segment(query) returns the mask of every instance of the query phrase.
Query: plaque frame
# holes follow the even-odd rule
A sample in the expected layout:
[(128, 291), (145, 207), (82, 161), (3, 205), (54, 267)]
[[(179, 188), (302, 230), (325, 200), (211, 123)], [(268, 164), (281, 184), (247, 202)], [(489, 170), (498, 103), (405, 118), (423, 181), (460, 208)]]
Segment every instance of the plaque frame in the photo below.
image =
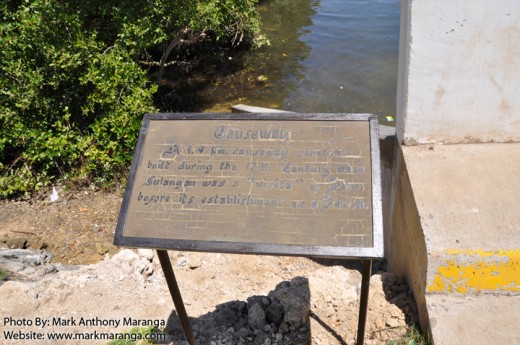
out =
[[(119, 216), (113, 244), (120, 246), (140, 247), (161, 250), (177, 250), (224, 253), (268, 255), (301, 256), (306, 257), (375, 259), (384, 257), (384, 248), (382, 210), (382, 199), (378, 126), (377, 117), (371, 114), (353, 114), (293, 113), (146, 113), (143, 119), (138, 140), (134, 154)], [(136, 172), (142, 161), (142, 150), (146, 140), (149, 126), (151, 121), (174, 121), (177, 120), (208, 120), (223, 121), (227, 120), (262, 121), (266, 120), (286, 122), (297, 121), (367, 121), (369, 125), (372, 196), (372, 247), (350, 247), (257, 243), (213, 241), (150, 238), (124, 236), (124, 230), (131, 197), (133, 193)]]

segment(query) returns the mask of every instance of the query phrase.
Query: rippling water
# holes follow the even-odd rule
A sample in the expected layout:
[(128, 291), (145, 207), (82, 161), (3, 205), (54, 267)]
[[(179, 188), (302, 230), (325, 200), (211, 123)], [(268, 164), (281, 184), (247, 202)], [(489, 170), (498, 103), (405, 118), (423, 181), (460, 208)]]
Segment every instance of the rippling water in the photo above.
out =
[(224, 102), (241, 103), (258, 106), (272, 107), (299, 112), (361, 112), (379, 114), (381, 123), (386, 123), (385, 117), (394, 114), (396, 93), (399, 27), (399, 0), (268, 0), (259, 7), (262, 16), (263, 30), (269, 38), (271, 45), (241, 57), (241, 64), (258, 78), (252, 87), (238, 85), (237, 79), (230, 78), (212, 91), (213, 96)]

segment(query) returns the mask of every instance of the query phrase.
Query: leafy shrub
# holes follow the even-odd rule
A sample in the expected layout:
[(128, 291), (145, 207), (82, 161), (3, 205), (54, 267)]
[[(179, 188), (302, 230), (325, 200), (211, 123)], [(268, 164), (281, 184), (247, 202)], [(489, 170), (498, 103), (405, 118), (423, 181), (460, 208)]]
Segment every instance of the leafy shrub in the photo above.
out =
[(124, 181), (138, 134), (142, 113), (158, 110), (153, 103), (153, 96), (157, 89), (156, 83), (148, 78), (150, 70), (146, 70), (138, 63), (154, 61), (156, 67), (159, 59), (169, 57), (162, 52), (174, 42), (180, 47), (190, 42), (210, 37), (221, 44), (238, 44), (243, 42), (261, 42), (253, 0), (200, 0), (196, 1), (168, 0), (103, 1), (99, 0), (72, 1), (44, 0), (0, 0), (0, 154), (0, 198), (28, 194), (58, 180), (99, 184), (106, 187)]

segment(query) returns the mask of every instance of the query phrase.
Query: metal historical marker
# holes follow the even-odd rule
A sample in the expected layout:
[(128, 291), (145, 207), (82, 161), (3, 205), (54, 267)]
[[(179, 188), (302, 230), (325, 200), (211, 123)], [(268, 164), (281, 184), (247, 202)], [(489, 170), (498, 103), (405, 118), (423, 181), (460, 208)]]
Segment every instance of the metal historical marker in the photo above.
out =
[(363, 281), (358, 332), (358, 345), (363, 343), (371, 259), (383, 257), (383, 241), (378, 126), (376, 117), (368, 114), (321, 114), (270, 113), (266, 114), (146, 114), (143, 121), (118, 222), (114, 243), (118, 245), (156, 248), (189, 344), (195, 344), (166, 250), (171, 249), (198, 251), (345, 258), (359, 258), (364, 260)]

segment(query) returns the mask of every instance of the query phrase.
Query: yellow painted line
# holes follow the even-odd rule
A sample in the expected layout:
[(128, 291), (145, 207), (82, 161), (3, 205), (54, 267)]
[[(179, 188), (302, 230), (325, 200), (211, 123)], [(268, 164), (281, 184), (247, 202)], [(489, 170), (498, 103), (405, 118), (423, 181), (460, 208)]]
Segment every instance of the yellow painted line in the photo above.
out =
[(520, 292), (520, 250), (499, 250), (495, 251), (473, 250), (447, 250), (448, 257), (444, 265), (438, 267), (433, 280), (429, 285), (427, 289), (428, 292), (460, 293), (486, 291), (493, 292), (503, 291), (508, 292)]

